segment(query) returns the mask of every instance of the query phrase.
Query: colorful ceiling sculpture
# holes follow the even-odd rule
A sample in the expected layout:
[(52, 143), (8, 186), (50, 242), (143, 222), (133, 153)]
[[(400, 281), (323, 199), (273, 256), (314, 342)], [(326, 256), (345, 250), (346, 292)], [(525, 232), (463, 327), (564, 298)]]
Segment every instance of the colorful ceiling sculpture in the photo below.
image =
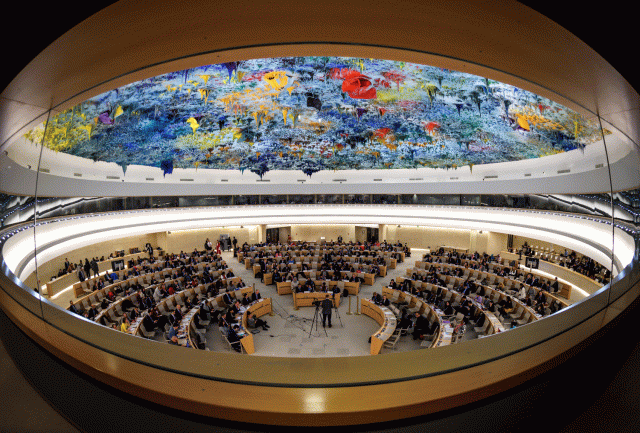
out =
[[(542, 157), (583, 147), (602, 138), (598, 125), (585, 119), (574, 111), (522, 89), (477, 76), (429, 66), (389, 60), (323, 57), (258, 59), (205, 66), (158, 76), (118, 88), (81, 103), (51, 119), (44, 138), (45, 147), (96, 161), (114, 162), (125, 170), (131, 164), (159, 167), (168, 175), (175, 168), (203, 168), (248, 170), (261, 176), (270, 170), (300, 170), (308, 175), (321, 170), (418, 168), (453, 168)], [(24, 136), (33, 143), (41, 143), (44, 129), (43, 124)]]

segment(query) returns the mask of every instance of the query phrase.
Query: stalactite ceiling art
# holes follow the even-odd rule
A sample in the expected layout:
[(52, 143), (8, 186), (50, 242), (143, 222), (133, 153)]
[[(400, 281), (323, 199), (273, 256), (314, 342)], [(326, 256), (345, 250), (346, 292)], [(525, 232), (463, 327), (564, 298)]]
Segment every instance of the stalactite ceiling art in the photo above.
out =
[(128, 165), (160, 167), (168, 174), (175, 168), (246, 170), (262, 176), (270, 170), (299, 170), (309, 175), (321, 170), (423, 168), (453, 168), (542, 157), (581, 148), (602, 139), (598, 125), (585, 119), (574, 111), (522, 89), (481, 77), (429, 66), (388, 60), (324, 57), (258, 59), (205, 66), (161, 75), (118, 88), (81, 103), (53, 118), (45, 134), (43, 124), (24, 135), (31, 143), (41, 143), (43, 133), (45, 146), (55, 151), (120, 165), (125, 173)]

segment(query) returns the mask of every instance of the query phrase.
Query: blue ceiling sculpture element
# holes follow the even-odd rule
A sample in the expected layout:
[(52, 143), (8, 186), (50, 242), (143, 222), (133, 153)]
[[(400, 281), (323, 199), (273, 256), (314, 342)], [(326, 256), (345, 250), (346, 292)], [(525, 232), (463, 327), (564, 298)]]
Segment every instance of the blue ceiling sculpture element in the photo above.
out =
[[(126, 172), (127, 165), (160, 166), (167, 175), (175, 168), (202, 168), (248, 170), (262, 176), (270, 170), (299, 170), (310, 176), (320, 170), (420, 168), (453, 168), (542, 157), (579, 148), (602, 139), (598, 125), (563, 106), (527, 91), (482, 77), (435, 67), (389, 60), (329, 57), (295, 57), (259, 59), (205, 66), (161, 75), (127, 85), (92, 98), (58, 115), (50, 121), (43, 141), (47, 148), (96, 161), (114, 162)], [(43, 124), (24, 135), (34, 143), (40, 143), (45, 131)]]

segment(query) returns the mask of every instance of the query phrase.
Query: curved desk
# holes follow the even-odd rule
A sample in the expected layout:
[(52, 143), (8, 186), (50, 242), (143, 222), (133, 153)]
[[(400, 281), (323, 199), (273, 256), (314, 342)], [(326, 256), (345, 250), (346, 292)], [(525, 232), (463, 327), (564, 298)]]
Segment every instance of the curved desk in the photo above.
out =
[(361, 299), (361, 312), (366, 315), (372, 318), (381, 325), (381, 328), (371, 336), (371, 343), (370, 354), (375, 355), (379, 354), (383, 345), (392, 335), (395, 331), (397, 323), (396, 317), (390, 309), (383, 306), (379, 306), (366, 299)]
[[(528, 288), (530, 286), (523, 283), (523, 281), (508, 276), (502, 277), (493, 272), (495, 266), (508, 267), (510, 266), (498, 264), (493, 262), (489, 264), (489, 271), (484, 271), (465, 268), (461, 265), (447, 263), (427, 262), (416, 261), (416, 265), (414, 269), (420, 269), (427, 270), (427, 265), (432, 265), (438, 267), (447, 267), (451, 269), (462, 269), (466, 272), (466, 276), (476, 275), (476, 280), (479, 280), (479, 276), (491, 278), (498, 283), (506, 283), (510, 281), (514, 284), (519, 284), (524, 285)], [(559, 290), (555, 293), (547, 292), (548, 296), (559, 302), (564, 306), (569, 306), (568, 301), (571, 295), (571, 286), (564, 283), (559, 283)], [(465, 262), (480, 265), (480, 262), (472, 260), (465, 260)], [(431, 256), (436, 257), (446, 259), (442, 256)], [(407, 274), (411, 271), (407, 268)], [(544, 279), (549, 279), (545, 275)], [(585, 279), (589, 280), (588, 278), (583, 276)], [(593, 284), (596, 281), (591, 280)], [(536, 291), (540, 289), (535, 287)], [(550, 274), (555, 275), (552, 271)], [(530, 272), (537, 275), (535, 272)], [(574, 274), (581, 275), (576, 273)]]
[(198, 349), (197, 345), (194, 344), (191, 335), (191, 330), (194, 325), (192, 324), (195, 316), (199, 313), (200, 309), (200, 305), (194, 307), (185, 314), (181, 320), (177, 336), (178, 336), (178, 344), (182, 346), (188, 346), (193, 348)]
[(250, 314), (255, 314), (258, 318), (264, 315), (272, 313), (272, 307), (271, 298), (265, 298), (257, 301), (250, 305), (248, 309), (243, 313), (241, 321), (242, 327), (247, 334), (239, 340), (247, 353), (251, 354), (255, 352), (253, 336), (248, 327), (248, 318)]
[(449, 325), (450, 321), (443, 321), (443, 312), (413, 295), (409, 293), (387, 287), (383, 287), (382, 292), (388, 299), (397, 298), (397, 301), (402, 302), (406, 302), (408, 308), (414, 307), (418, 302), (422, 302), (422, 304), (417, 312), (424, 315), (431, 324), (436, 321), (438, 322), (438, 332), (434, 337), (431, 344), (426, 344), (426, 339), (421, 345), (421, 347), (434, 347), (447, 345), (452, 343), (452, 338), (453, 327)]
[[(81, 284), (76, 271), (74, 271), (55, 278), (45, 283), (47, 290), (47, 296), (51, 297), (70, 286), (73, 286), (77, 297), (80, 284)], [(113, 257), (97, 262), (99, 271), (101, 273), (112, 269), (111, 265), (112, 261), (124, 260), (126, 264), (129, 260), (136, 258), (142, 258), (146, 259), (149, 258), (148, 252), (144, 251), (140, 251), (140, 252), (114, 258)], [(43, 267), (51, 267), (50, 263), (46, 263)], [(86, 280), (93, 280), (87, 275)]]

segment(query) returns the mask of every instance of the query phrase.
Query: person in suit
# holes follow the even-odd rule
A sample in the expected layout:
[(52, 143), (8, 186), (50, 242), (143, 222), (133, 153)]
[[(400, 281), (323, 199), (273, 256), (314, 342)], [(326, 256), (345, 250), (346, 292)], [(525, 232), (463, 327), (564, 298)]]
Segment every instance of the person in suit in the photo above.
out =
[(411, 325), (412, 323), (411, 318), (406, 307), (403, 307), (401, 314), (401, 317), (399, 323), (398, 328), (403, 329), (407, 329), (412, 326)]
[(413, 340), (417, 340), (418, 338), (422, 339), (422, 336), (426, 333), (426, 329), (428, 326), (428, 320), (422, 315), (418, 311), (415, 314), (416, 320), (415, 318), (414, 329), (412, 334)]
[(70, 305), (68, 309), (71, 312), (75, 314), (80, 314), (74, 305), (73, 300), (70, 300)]
[(236, 301), (230, 308), (230, 309), (234, 315), (236, 315), (240, 314), (245, 310), (242, 306), (240, 302), (241, 301), (236, 300)]
[(248, 306), (251, 302), (249, 298), (247, 293), (244, 293), (243, 296), (242, 301), (242, 305), (244, 306)]
[(152, 309), (155, 305), (155, 304), (152, 298), (147, 296), (146, 296), (142, 299), (141, 303), (144, 309)]
[(544, 304), (546, 300), (545, 293), (543, 290), (541, 290), (535, 295), (534, 300), (536, 304), (542, 303)]
[(90, 267), (93, 272), (95, 277), (99, 276), (99, 267), (97, 262), (96, 259), (93, 259), (90, 264)]
[[(251, 302), (254, 302), (258, 300), (262, 299), (261, 294), (260, 295), (259, 289), (255, 289), (254, 293), (251, 296)], [(293, 284), (292, 285), (293, 287)]]
[(229, 329), (227, 333), (227, 339), (235, 351), (240, 353), (242, 351), (241, 347), (241, 343), (239, 338), (237, 334), (238, 329), (239, 329), (238, 325), (234, 325), (233, 327), (229, 327)]
[(486, 315), (482, 313), (480, 313), (478, 318), (475, 323), (476, 328), (477, 327), (482, 327), (484, 324)]
[(143, 319), (141, 325), (144, 326), (145, 330), (148, 332), (152, 332), (154, 331), (156, 326), (156, 322), (155, 322), (150, 314), (146, 314)]
[(172, 325), (179, 324), (182, 318), (182, 316), (179, 308), (177, 308), (170, 314), (169, 319), (169, 321)]
[(77, 272), (78, 278), (80, 282), (84, 282), (87, 278), (83, 268), (81, 267), (79, 267)]
[(262, 327), (263, 330), (267, 330), (271, 327), (268, 326), (266, 321), (260, 319), (254, 314), (252, 314), (248, 319), (248, 326), (252, 328)]
[(375, 305), (380, 305), (381, 301), (382, 301), (382, 297), (376, 292), (374, 292), (371, 299), (373, 303), (377, 304)]
[(226, 313), (224, 317), (224, 319), (227, 324), (236, 323), (237, 323), (237, 321), (234, 314), (232, 309), (230, 308), (229, 308)]
[(129, 319), (132, 323), (133, 322), (141, 315), (139, 308), (134, 306), (133, 310), (129, 312)]
[(179, 345), (177, 334), (178, 336), (179, 324), (180, 323), (175, 323), (171, 328), (168, 334), (169, 344)]
[(273, 280), (275, 283), (282, 282), (283, 280), (282, 276), (280, 272), (275, 272), (273, 276)]
[(556, 276), (554, 281), (550, 286), (550, 291), (553, 291), (554, 293), (558, 292), (559, 288), (559, 284), (558, 279)]
[(390, 300), (385, 296), (387, 295), (383, 295), (380, 305), (388, 307), (389, 305), (390, 307)]
[(314, 292), (315, 290), (315, 284), (313, 280), (311, 279), (307, 279), (305, 283), (305, 290), (309, 292)]
[(85, 258), (85, 261), (83, 267), (85, 275), (86, 275), (88, 279), (90, 274), (91, 268), (91, 266), (87, 258)]
[(231, 297), (228, 289), (227, 289), (223, 296), (223, 300), (227, 306), (229, 306), (233, 304), (233, 301)]
[(327, 294), (325, 298), (322, 302), (321, 305), (323, 317), (322, 321), (323, 327), (325, 327), (327, 320), (328, 322), (328, 327), (331, 328), (332, 327), (331, 322), (331, 317), (333, 305), (333, 303), (331, 299), (329, 294)]

